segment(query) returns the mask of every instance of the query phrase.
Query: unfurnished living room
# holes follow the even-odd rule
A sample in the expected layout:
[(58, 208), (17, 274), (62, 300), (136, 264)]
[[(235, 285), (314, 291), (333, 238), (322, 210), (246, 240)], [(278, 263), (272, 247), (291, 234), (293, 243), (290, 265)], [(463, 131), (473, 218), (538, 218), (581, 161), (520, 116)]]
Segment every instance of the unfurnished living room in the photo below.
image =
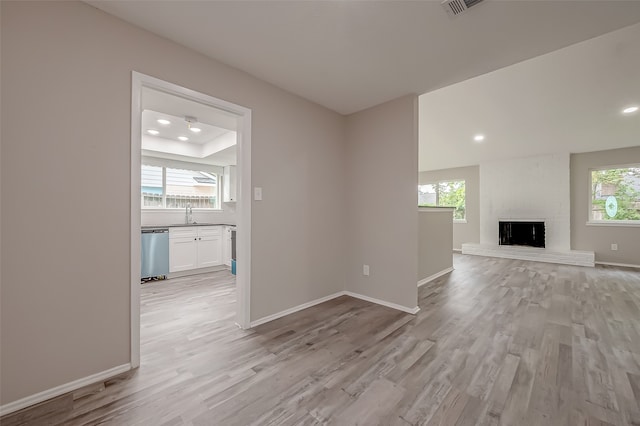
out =
[(438, 1), (0, 1), (0, 425), (639, 425), (640, 415), (640, 1), (444, 0)]

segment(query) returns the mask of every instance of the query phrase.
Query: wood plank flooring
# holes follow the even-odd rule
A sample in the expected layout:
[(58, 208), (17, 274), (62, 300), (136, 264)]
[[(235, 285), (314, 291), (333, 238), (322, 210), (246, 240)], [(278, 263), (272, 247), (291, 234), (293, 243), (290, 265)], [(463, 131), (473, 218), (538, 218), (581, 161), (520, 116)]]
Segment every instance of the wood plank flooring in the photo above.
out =
[(640, 425), (640, 272), (631, 269), (587, 268), (502, 259), (455, 255), (455, 271), (419, 288), (420, 313), (414, 316), (345, 296), (244, 332), (233, 323), (235, 305), (234, 278), (227, 271), (143, 285), (142, 294), (142, 365), (139, 370), (5, 417), (1, 425), (269, 425), (592, 425)]

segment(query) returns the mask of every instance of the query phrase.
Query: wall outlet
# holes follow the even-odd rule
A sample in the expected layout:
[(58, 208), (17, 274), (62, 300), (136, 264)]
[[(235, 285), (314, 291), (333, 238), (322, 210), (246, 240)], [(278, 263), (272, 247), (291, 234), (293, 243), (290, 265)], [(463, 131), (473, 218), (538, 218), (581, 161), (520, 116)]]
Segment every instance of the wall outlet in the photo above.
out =
[(369, 265), (363, 265), (363, 275), (365, 276), (369, 276), (370, 274), (370, 272)]
[(615, 244), (611, 244), (611, 250), (613, 251), (617, 251), (618, 249), (618, 245), (614, 243)]
[(262, 188), (260, 187), (254, 187), (254, 200), (257, 201), (261, 201), (262, 199)]

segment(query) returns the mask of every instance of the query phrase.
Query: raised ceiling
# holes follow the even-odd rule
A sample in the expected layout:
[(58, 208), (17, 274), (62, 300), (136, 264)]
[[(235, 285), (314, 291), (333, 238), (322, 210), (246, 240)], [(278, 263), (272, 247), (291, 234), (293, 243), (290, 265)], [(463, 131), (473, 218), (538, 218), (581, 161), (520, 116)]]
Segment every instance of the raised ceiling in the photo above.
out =
[[(146, 87), (142, 89), (141, 105), (142, 109), (142, 155), (206, 164), (223, 166), (236, 164), (237, 124), (237, 116), (228, 112), (191, 100)], [(197, 133), (190, 130), (186, 117), (190, 117), (191, 126), (201, 130)], [(169, 123), (159, 123), (158, 120), (165, 120)], [(187, 137), (189, 140), (180, 140), (180, 137)], [(149, 134), (150, 129), (158, 134)]]
[(349, 114), (410, 93), (421, 94), (543, 54), (635, 23), (640, 22), (640, 1), (492, 1), (488, 0), (452, 20), (437, 1), (87, 1), (93, 6), (292, 92), (343, 114)]
[[(146, 137), (150, 132), (158, 132), (157, 137), (179, 142), (184, 144), (199, 145), (203, 145), (212, 141), (230, 131), (222, 128), (197, 121), (197, 117), (189, 123), (186, 120), (184, 115), (178, 116), (151, 110), (144, 110), (142, 114), (142, 130)], [(170, 123), (165, 124), (159, 123), (158, 120), (165, 120)], [(199, 129), (197, 133), (190, 130), (190, 128)], [(181, 141), (179, 137), (186, 137), (187, 141)]]
[(141, 106), (143, 110), (149, 110), (181, 117), (189, 116), (196, 117), (198, 122), (228, 130), (236, 131), (238, 117), (231, 113), (188, 99), (183, 98), (179, 96), (144, 87)]
[[(558, 153), (575, 153), (636, 146), (640, 145), (640, 110), (632, 114), (623, 114), (622, 110), (632, 105), (640, 105), (640, 23), (632, 26), (484, 75), (421, 96), (419, 102), (420, 171), (473, 165), (500, 159)], [(477, 133), (486, 136), (481, 143), (472, 139)]]

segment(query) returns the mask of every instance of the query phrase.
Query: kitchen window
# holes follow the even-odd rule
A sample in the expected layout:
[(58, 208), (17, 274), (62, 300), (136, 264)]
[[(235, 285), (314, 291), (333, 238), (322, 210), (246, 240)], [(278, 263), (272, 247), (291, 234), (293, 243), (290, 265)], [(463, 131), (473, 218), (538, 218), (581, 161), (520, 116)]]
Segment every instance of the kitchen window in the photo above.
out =
[(421, 207), (451, 207), (455, 208), (454, 213), (454, 222), (463, 222), (466, 220), (465, 197), (465, 180), (452, 180), (450, 181), (440, 181), (435, 183), (431, 183), (418, 186), (418, 205)]
[(590, 188), (589, 223), (600, 225), (640, 225), (640, 163), (631, 165), (596, 169), (590, 171)]
[(189, 205), (193, 208), (214, 209), (220, 209), (220, 190), (218, 174), (208, 171), (143, 164), (141, 168), (141, 204), (143, 208), (151, 208), (182, 209)]

